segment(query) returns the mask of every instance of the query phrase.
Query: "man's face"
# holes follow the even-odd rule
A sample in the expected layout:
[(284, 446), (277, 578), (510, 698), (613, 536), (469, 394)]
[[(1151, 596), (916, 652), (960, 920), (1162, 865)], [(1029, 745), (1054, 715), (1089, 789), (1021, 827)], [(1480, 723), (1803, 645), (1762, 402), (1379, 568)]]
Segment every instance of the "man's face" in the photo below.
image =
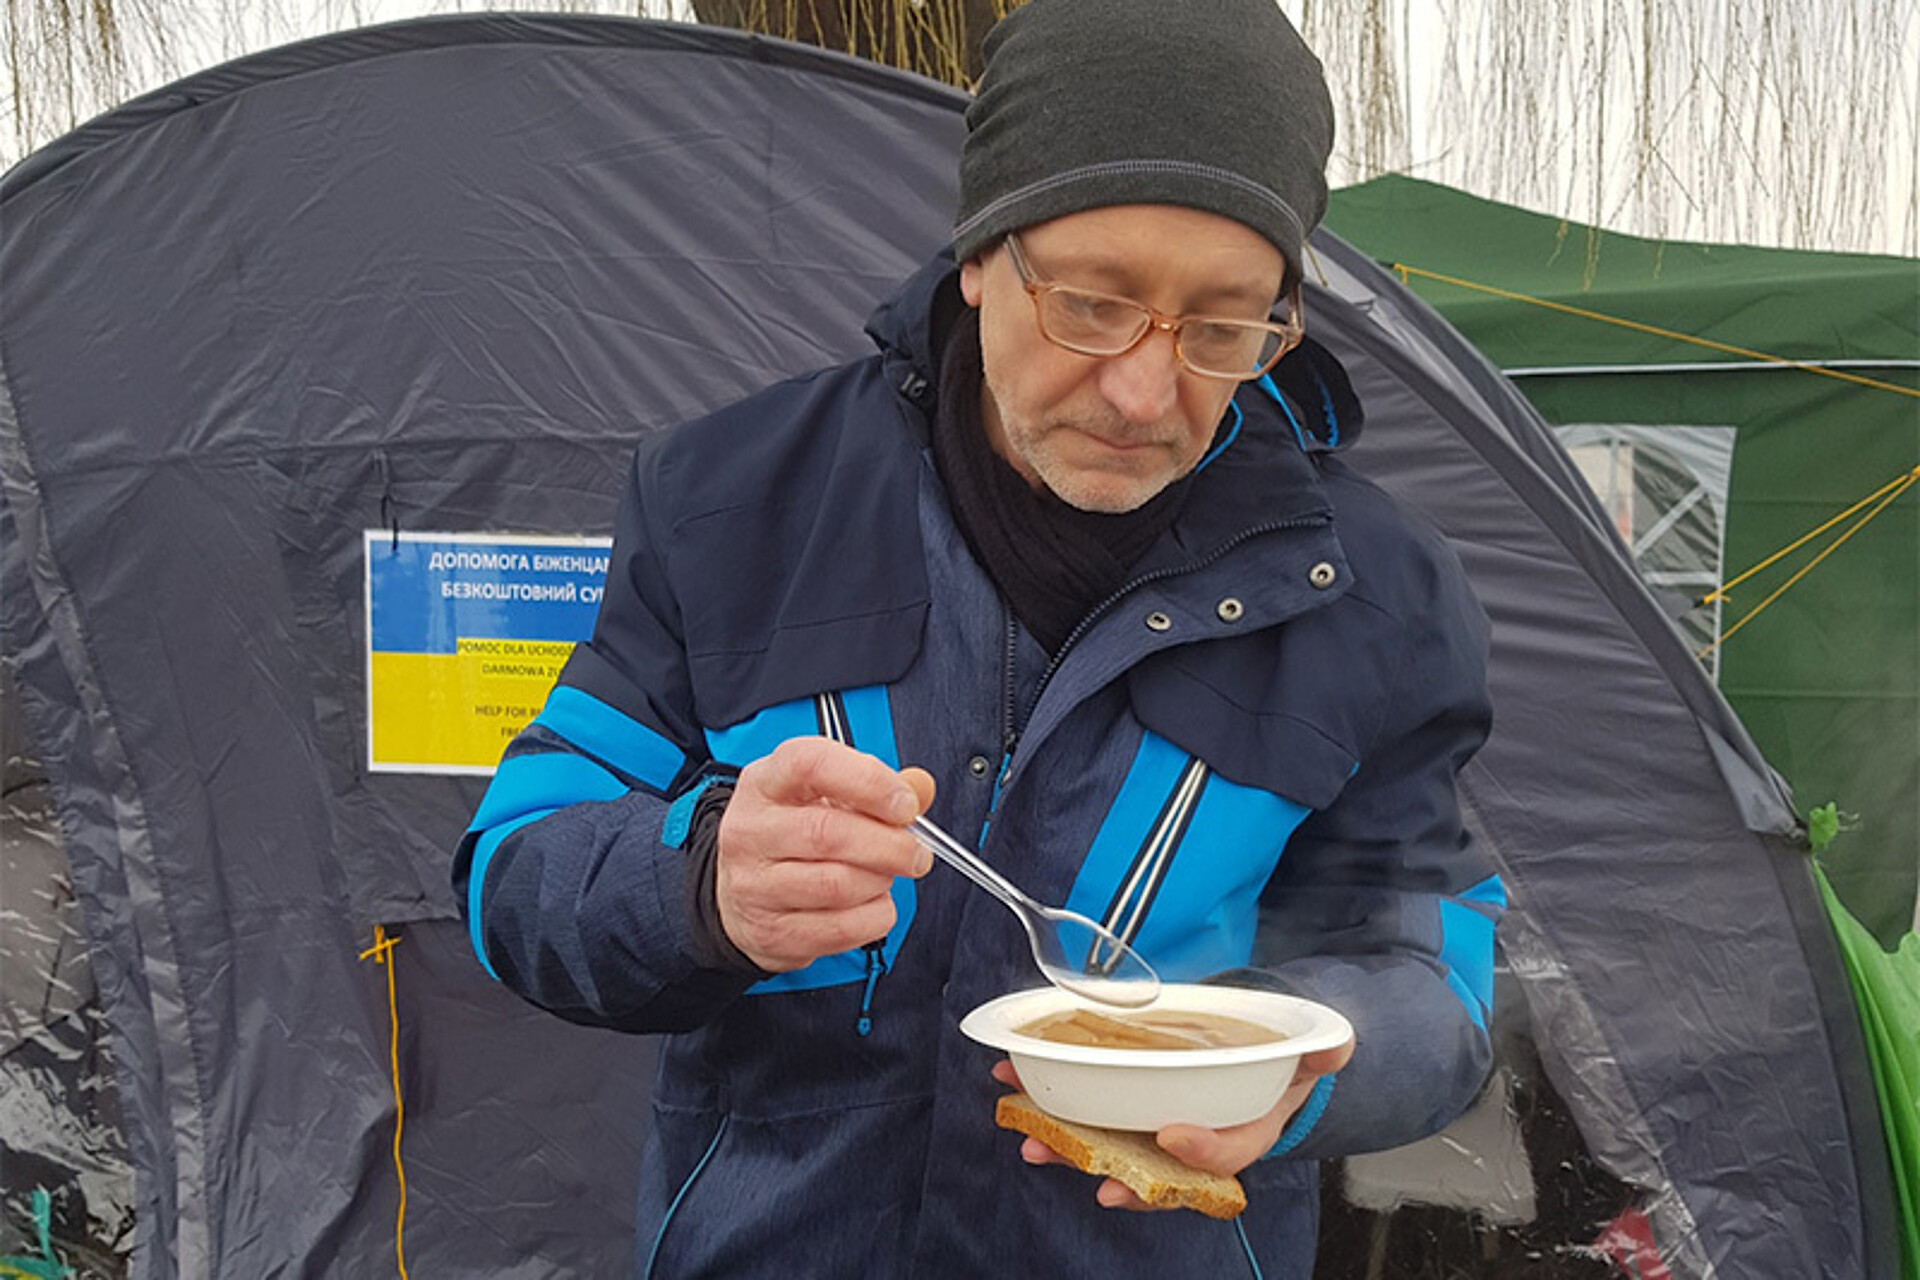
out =
[[(1054, 345), (1042, 332), (1004, 243), (962, 265), (960, 283), (966, 301), (980, 310), (984, 374), (982, 420), (994, 450), (1031, 484), (1082, 510), (1112, 513), (1134, 510), (1193, 468), (1205, 453), (1238, 383), (1187, 372), (1176, 360), (1173, 335), (1157, 328), (1121, 356), (1091, 358)], [(1026, 228), (1018, 236), (1036, 282), (1064, 284), (1124, 297), (1170, 316), (1205, 315), (1263, 321), (1281, 289), (1285, 265), (1279, 250), (1252, 229), (1225, 217), (1177, 206), (1136, 205), (1092, 209)]]

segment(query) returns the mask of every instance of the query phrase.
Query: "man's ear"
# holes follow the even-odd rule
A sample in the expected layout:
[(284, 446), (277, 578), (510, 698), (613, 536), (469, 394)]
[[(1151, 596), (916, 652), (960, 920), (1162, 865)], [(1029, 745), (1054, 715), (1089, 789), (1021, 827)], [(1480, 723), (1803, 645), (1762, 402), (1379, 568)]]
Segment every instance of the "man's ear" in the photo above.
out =
[(984, 267), (983, 257), (978, 254), (961, 264), (959, 282), (963, 297), (969, 306), (978, 308), (981, 302)]

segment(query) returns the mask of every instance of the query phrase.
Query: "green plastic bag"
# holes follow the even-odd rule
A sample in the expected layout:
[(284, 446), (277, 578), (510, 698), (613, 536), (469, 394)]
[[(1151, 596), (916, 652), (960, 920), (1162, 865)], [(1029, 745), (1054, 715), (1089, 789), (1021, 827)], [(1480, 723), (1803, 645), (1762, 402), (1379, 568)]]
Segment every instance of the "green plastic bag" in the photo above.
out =
[(1920, 1280), (1920, 934), (1908, 931), (1894, 952), (1883, 951), (1875, 938), (1844, 908), (1816, 862), (1814, 871), (1853, 986), (1874, 1073), (1890, 1155), (1902, 1239), (1903, 1275), (1909, 1280)]

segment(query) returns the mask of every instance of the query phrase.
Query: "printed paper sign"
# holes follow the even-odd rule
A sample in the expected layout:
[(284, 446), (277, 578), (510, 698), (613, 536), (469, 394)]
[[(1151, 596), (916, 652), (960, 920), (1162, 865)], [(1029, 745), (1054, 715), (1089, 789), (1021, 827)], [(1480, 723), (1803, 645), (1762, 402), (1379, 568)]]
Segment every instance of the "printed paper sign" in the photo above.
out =
[(368, 529), (365, 535), (369, 768), (375, 772), (490, 773), (513, 736), (536, 716), (575, 644), (590, 637), (607, 570), (610, 539), (410, 533)]

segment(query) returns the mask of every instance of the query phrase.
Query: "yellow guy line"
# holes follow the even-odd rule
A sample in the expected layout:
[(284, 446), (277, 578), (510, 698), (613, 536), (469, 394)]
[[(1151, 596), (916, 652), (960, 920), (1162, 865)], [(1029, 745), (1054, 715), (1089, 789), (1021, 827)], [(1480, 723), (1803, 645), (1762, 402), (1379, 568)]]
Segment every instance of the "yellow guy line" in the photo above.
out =
[(1890, 490), (1903, 490), (1920, 478), (1920, 465), (1913, 470), (1895, 479), (1746, 571), (1700, 599), (1696, 604), (1705, 605), (1725, 597), (1726, 593), (1828, 529), (1844, 520), (1863, 507), (1886, 495), (1888, 502), (1899, 496), (1898, 492), (1889, 494)]
[(399, 940), (397, 936), (389, 937), (383, 925), (374, 925), (374, 946), (358, 955), (363, 962), (371, 958), (386, 968), (390, 1024), (390, 1066), (396, 1110), (396, 1117), (393, 1144), (393, 1158), (399, 1181), (399, 1202), (395, 1233), (396, 1256), (400, 1280), (409, 1280), (404, 1255), (404, 1224), (406, 1208), (406, 1181), (401, 1156), (401, 1139), (404, 1120), (404, 1110), (398, 1058), (399, 1034), (396, 990), (392, 953)]
[(1411, 275), (1459, 287), (1649, 334), (1759, 361), (1782, 365), (1855, 384), (1920, 399), (1920, 390), (1734, 346), (1695, 336), (1453, 277), (1400, 263), (1393, 263), (1390, 268), (1400, 274), (1403, 285)]
[(1793, 586), (1889, 505), (1920, 480), (1920, 465), (1894, 480), (1701, 599), (1702, 605), (1724, 598), (1726, 592), (1877, 499), (1877, 505), (1723, 633), (1715, 641), (1699, 651), (1695, 657), (1704, 659)]
[[(1390, 265), (1405, 285), (1412, 275), (1479, 292), (1750, 359), (1788, 367), (1874, 389), (1920, 399), (1920, 390), (1756, 351), (1458, 278), (1397, 262)], [(1878, 499), (1878, 504), (1784, 583), (1695, 656), (1704, 659), (1807, 574), (1889, 504), (1920, 480), (1920, 467), (1915, 467), (1695, 603), (1703, 605), (1725, 598), (1726, 592)]]

